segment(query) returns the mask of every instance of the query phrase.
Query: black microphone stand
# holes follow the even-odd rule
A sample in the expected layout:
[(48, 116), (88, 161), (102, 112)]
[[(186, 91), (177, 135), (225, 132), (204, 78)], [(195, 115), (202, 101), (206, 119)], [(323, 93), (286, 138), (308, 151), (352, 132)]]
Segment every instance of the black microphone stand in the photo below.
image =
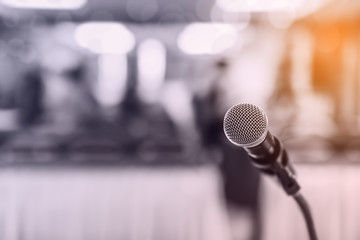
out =
[(318, 240), (316, 231), (310, 208), (307, 202), (300, 192), (300, 187), (298, 183), (294, 177), (295, 173), (294, 169), (290, 165), (288, 160), (288, 156), (285, 150), (283, 150), (281, 156), (281, 162), (276, 162), (272, 165), (272, 169), (274, 173), (277, 177), (283, 188), (288, 195), (292, 196), (298, 205), (302, 213), (303, 217), (304, 217), (310, 240)]
[(315, 227), (311, 213), (309, 206), (304, 197), (299, 193), (293, 196), (299, 207), (305, 220), (308, 231), (309, 236), (310, 240), (318, 240)]

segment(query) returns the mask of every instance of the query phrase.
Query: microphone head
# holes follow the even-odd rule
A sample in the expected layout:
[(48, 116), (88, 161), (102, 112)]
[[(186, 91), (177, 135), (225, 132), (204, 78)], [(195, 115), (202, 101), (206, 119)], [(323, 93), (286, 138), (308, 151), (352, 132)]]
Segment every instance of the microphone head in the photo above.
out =
[(267, 117), (265, 113), (262, 109), (255, 105), (247, 103), (242, 103), (236, 105), (232, 107), (227, 111), (225, 115), (223, 124), (224, 132), (229, 141), (236, 145), (247, 148), (250, 147), (254, 147), (260, 144), (266, 137), (268, 130), (268, 121)]

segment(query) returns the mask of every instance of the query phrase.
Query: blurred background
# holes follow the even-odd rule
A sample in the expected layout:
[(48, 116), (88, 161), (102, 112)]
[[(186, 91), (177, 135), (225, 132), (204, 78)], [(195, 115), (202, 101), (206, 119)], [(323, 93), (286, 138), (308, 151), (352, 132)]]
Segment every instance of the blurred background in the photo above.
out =
[(285, 195), (272, 179), (261, 176), (251, 164), (244, 151), (231, 145), (225, 138), (222, 128), (223, 117), (228, 108), (242, 101), (257, 104), (267, 112), (270, 129), (283, 143), (296, 167), (300, 183), (313, 211), (320, 239), (335, 240), (341, 239), (354, 240), (359, 239), (360, 206), (356, 203), (360, 187), (360, 83), (360, 3), (348, 0), (273, 0), (54, 0), (0, 0), (0, 239), (9, 240), (98, 240), (203, 240), (300, 240), (307, 239), (305, 224), (293, 200)]

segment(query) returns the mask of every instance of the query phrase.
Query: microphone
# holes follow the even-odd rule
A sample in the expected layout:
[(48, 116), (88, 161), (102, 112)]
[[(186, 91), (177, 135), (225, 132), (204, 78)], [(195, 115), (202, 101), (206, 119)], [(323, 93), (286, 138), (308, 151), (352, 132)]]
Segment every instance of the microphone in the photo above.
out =
[(244, 148), (247, 152), (254, 165), (262, 171), (268, 174), (276, 176), (285, 191), (288, 195), (293, 196), (299, 207), (304, 217), (310, 240), (317, 240), (317, 234), (309, 206), (305, 199), (300, 193), (300, 187), (295, 178), (293, 177), (295, 173), (288, 160), (288, 155), (278, 139), (269, 132), (268, 125), (268, 119), (264, 111), (255, 105), (247, 103), (241, 103), (230, 108), (225, 115), (223, 125), (225, 134), (229, 141), (236, 145)]
[(260, 169), (264, 173), (276, 176), (287, 194), (290, 195), (295, 195), (301, 188), (294, 177), (295, 173), (289, 162), (287, 153), (277, 138), (271, 134), (268, 128), (268, 119), (265, 113), (262, 109), (255, 105), (247, 103), (240, 103), (230, 108), (225, 115), (223, 124), (224, 132), (229, 141), (234, 144), (245, 149), (251, 159), (254, 166)]

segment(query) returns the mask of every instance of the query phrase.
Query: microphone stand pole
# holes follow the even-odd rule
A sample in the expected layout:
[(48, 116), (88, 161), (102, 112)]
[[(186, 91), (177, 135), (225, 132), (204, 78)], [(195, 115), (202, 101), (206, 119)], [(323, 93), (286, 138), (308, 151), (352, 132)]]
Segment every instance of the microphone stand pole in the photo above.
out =
[(299, 207), (305, 220), (308, 231), (309, 236), (310, 240), (316, 240), (318, 239), (317, 236), (314, 223), (313, 220), (309, 206), (304, 197), (299, 193), (293, 196)]
[(289, 163), (287, 154), (285, 149), (281, 155), (281, 162), (275, 162), (272, 167), (274, 172), (286, 193), (294, 198), (300, 209), (303, 216), (304, 217), (310, 240), (318, 240), (316, 231), (310, 208), (307, 202), (304, 197), (300, 193), (300, 187), (298, 183), (294, 177), (295, 173), (293, 169)]

